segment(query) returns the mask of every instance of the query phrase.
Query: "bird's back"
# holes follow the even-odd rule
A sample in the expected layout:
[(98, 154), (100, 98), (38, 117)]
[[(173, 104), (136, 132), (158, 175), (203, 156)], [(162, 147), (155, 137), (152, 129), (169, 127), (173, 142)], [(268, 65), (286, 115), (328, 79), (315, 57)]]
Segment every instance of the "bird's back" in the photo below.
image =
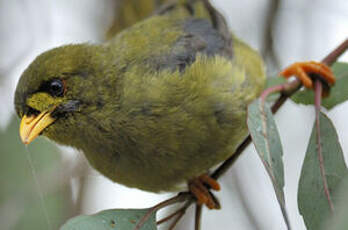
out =
[[(130, 186), (152, 191), (171, 190), (179, 183), (191, 179), (230, 156), (247, 133), (246, 122), (246, 107), (260, 92), (263, 87), (264, 77), (263, 64), (257, 53), (233, 36), (228, 30), (224, 18), (205, 0), (193, 0), (191, 1), (179, 1), (163, 8), (156, 14), (126, 29), (118, 34), (103, 47), (110, 52), (114, 74), (109, 76), (117, 79), (119, 97), (117, 101), (117, 109), (113, 110), (113, 105), (108, 105), (114, 119), (103, 121), (105, 128), (112, 136), (113, 144), (108, 151), (115, 151), (118, 157), (110, 169), (104, 167), (111, 158), (103, 162), (92, 160), (96, 155), (85, 153), (91, 162), (99, 162), (101, 166), (93, 165), (113, 180)], [(135, 167), (136, 171), (128, 170)]]

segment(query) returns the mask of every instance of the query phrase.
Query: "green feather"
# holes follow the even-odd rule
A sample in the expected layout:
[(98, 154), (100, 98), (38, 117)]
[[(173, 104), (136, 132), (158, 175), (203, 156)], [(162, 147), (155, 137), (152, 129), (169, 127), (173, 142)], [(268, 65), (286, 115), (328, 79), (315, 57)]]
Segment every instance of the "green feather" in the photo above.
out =
[[(59, 143), (72, 146), (83, 151), (91, 165), (111, 180), (128, 186), (156, 192), (176, 189), (179, 185), (199, 175), (229, 157), (247, 134), (246, 119), (247, 105), (258, 96), (263, 88), (265, 77), (263, 64), (259, 55), (247, 45), (231, 35), (222, 16), (206, 1), (187, 1), (162, 9), (156, 14), (124, 30), (104, 44), (88, 44), (68, 45), (45, 52), (36, 59), (23, 74), (16, 89), (15, 102), (17, 113), (22, 116), (32, 110), (44, 111), (55, 106), (59, 109), (74, 105), (68, 112), (58, 111), (59, 118), (43, 131), (43, 135)], [(63, 79), (66, 84), (66, 92), (63, 97), (51, 97), (48, 92), (40, 91), (42, 84), (56, 78)]]

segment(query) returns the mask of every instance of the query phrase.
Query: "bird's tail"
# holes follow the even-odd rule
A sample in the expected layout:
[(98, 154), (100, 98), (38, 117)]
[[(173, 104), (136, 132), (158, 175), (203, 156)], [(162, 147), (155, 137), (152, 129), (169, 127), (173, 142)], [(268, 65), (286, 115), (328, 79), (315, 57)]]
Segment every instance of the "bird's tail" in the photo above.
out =
[(106, 35), (107, 39), (109, 39), (124, 29), (127, 28), (151, 15), (156, 14), (162, 14), (184, 8), (186, 9), (190, 17), (202, 18), (206, 18), (210, 20), (215, 28), (223, 35), (230, 38), (230, 34), (224, 18), (211, 4), (209, 0), (121, 0), (117, 6), (115, 18), (113, 23)]
[(225, 39), (229, 40), (231, 36), (230, 32), (224, 17), (210, 2), (210, 0), (178, 0), (178, 2), (182, 5), (180, 6), (185, 6), (190, 12), (191, 10), (191, 15), (192, 17), (201, 18), (206, 18), (211, 21), (212, 24), (215, 29), (218, 30), (221, 35), (225, 37)]
[(109, 30), (107, 31), (106, 38), (109, 39), (124, 29), (127, 28), (151, 15), (159, 9), (165, 5), (173, 2), (173, 0), (119, 0), (116, 5), (115, 17), (113, 22)]

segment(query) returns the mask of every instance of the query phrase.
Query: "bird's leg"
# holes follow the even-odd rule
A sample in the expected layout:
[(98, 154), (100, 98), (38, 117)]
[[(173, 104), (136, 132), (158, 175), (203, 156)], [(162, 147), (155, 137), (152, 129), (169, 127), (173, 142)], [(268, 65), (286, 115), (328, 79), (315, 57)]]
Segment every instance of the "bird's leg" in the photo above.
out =
[(192, 180), (188, 183), (189, 189), (190, 191), (197, 200), (197, 203), (201, 205), (201, 204), (205, 204), (209, 209), (220, 209), (220, 205), (218, 201), (214, 196), (209, 190), (212, 189), (217, 191), (220, 190), (220, 186), (218, 182), (212, 178), (207, 174), (202, 174), (202, 175)]
[(291, 65), (286, 68), (281, 72), (280, 71), (280, 75), (286, 77), (284, 78), (288, 78), (292, 76), (296, 76), (302, 83), (306, 88), (308, 88), (312, 89), (314, 84), (313, 83), (313, 78), (319, 79), (320, 80), (324, 83), (324, 87), (323, 96), (328, 96), (330, 87), (334, 84), (336, 80), (334, 75), (331, 70), (328, 66), (322, 63), (318, 62), (311, 61), (309, 62), (298, 62)]

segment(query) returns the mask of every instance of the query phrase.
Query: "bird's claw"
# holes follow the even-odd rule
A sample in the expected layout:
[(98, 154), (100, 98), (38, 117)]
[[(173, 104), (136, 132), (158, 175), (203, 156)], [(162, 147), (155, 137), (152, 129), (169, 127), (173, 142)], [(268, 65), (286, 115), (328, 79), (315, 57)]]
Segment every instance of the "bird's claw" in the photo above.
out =
[(296, 76), (302, 83), (306, 88), (312, 89), (314, 84), (313, 83), (313, 79), (315, 76), (319, 78), (322, 82), (324, 82), (327, 86), (323, 92), (323, 96), (327, 96), (329, 93), (329, 88), (334, 84), (336, 80), (334, 75), (330, 68), (326, 65), (322, 63), (318, 62), (311, 61), (309, 62), (298, 62), (291, 65), (286, 68), (281, 72), (280, 71), (280, 75), (286, 77), (284, 78), (288, 78), (292, 76)]
[(190, 191), (197, 200), (197, 203), (200, 205), (204, 204), (210, 209), (220, 209), (220, 205), (218, 200), (216, 198), (209, 190), (212, 189), (217, 191), (220, 190), (220, 186), (218, 182), (212, 178), (207, 174), (202, 174), (202, 175), (190, 181), (188, 185), (189, 185), (189, 189)]

